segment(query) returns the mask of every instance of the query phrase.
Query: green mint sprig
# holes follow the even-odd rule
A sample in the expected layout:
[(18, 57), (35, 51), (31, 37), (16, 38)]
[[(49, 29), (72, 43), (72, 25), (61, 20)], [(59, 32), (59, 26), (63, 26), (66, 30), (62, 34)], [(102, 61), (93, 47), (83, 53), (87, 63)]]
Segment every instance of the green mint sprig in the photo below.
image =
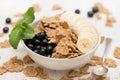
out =
[(15, 26), (11, 32), (9, 36), (9, 42), (11, 46), (15, 49), (17, 49), (18, 45), (20, 41), (20, 40), (25, 39), (31, 39), (35, 36), (34, 31), (34, 30), (29, 24), (33, 22), (35, 18), (34, 13), (34, 8), (32, 7), (30, 7), (24, 15), (24, 18), (17, 22)]

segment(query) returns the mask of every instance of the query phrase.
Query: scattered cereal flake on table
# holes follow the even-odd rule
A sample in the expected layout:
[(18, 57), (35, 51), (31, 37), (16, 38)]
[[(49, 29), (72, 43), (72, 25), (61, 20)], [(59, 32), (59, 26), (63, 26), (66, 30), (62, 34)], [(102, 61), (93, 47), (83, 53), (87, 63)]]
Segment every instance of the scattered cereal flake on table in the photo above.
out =
[(70, 70), (67, 75), (68, 78), (79, 77), (83, 75), (81, 72), (73, 70)]
[(101, 13), (99, 12), (97, 13), (95, 14), (97, 15), (95, 15), (97, 19), (98, 20), (99, 20), (103, 17), (101, 17)]
[(109, 10), (102, 5), (102, 3), (98, 2), (97, 3), (96, 2), (94, 6), (99, 8), (99, 12), (104, 14), (109, 15), (111, 14)]
[(61, 10), (62, 8), (60, 5), (56, 4), (54, 4), (52, 8), (52, 10)]
[(40, 67), (37, 67), (35, 68), (38, 74), (37, 75), (37, 76), (40, 80), (41, 78), (44, 79), (48, 78), (47, 74), (44, 69)]
[(91, 65), (86, 64), (86, 65), (80, 68), (81, 75), (82, 74), (89, 74), (89, 72), (87, 72), (90, 66)]
[(29, 57), (31, 56), (27, 55), (23, 58), (23, 62), (26, 64), (33, 64), (35, 62)]
[(68, 78), (63, 76), (59, 79), (62, 80), (74, 80), (72, 78)]
[(20, 13), (15, 14), (15, 17), (23, 17), (24, 15), (25, 14), (18, 12)]
[(93, 61), (88, 62), (90, 63), (86, 63), (91, 66), (96, 66), (96, 63)]
[(13, 27), (15, 27), (15, 26), (17, 22), (12, 22), (9, 24)]
[[(48, 79), (44, 79), (47, 80), (55, 80), (51, 78), (46, 78)], [(41, 80), (41, 79), (40, 78), (40, 80)], [(43, 80), (43, 79), (42, 78), (42, 80)]]
[(102, 59), (103, 58), (98, 56), (94, 56), (90, 59), (96, 62), (94, 63), (97, 65), (101, 64)]
[(7, 72), (7, 69), (1, 66), (0, 69), (0, 75), (1, 75)]
[(0, 33), (0, 37), (3, 37), (5, 35), (2, 33)]
[(114, 51), (114, 57), (120, 59), (120, 47), (116, 47)]
[(0, 48), (9, 48), (10, 46), (9, 41), (7, 40), (2, 41), (4, 42), (0, 42)]
[(39, 12), (40, 11), (40, 7), (39, 4), (35, 4), (33, 5), (35, 12)]
[(105, 37), (103, 36), (101, 36), (101, 39), (100, 43), (102, 44), (104, 41)]
[(105, 62), (105, 65), (111, 68), (116, 68), (117, 66), (117, 62), (116, 64), (115, 60), (108, 58), (106, 58), (104, 64)]
[(101, 78), (97, 78), (97, 80), (110, 80), (110, 77), (99, 77)]
[(18, 57), (16, 56), (12, 58), (8, 61), (3, 64), (3, 68), (4, 67), (10, 72), (18, 72), (22, 71), (24, 66), (22, 60), (16, 58)]
[(82, 78), (78, 80), (95, 80), (91, 77), (87, 77), (89, 78)]
[(23, 72), (26, 76), (31, 77), (36, 77), (38, 73), (35, 67), (33, 66), (28, 66), (24, 68)]
[(114, 25), (112, 24), (116, 22), (116, 21), (114, 17), (107, 17), (106, 22), (106, 26), (111, 27)]

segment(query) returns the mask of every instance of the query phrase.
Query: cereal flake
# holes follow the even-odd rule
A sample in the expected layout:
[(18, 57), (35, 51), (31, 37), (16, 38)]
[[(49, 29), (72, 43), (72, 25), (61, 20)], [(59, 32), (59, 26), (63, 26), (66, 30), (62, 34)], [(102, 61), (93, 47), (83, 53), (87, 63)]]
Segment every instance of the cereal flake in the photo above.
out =
[(36, 77), (38, 73), (35, 67), (33, 66), (26, 66), (28, 67), (24, 68), (23, 72), (26, 76), (31, 77)]
[(0, 69), (0, 75), (1, 75), (7, 72), (7, 69), (1, 66)]
[(33, 64), (35, 62), (28, 56), (30, 55), (27, 55), (23, 58), (23, 62), (26, 64)]
[(52, 10), (61, 10), (62, 8), (60, 5), (56, 4), (54, 6), (53, 4)]
[(116, 47), (114, 51), (114, 57), (120, 59), (120, 47)]
[(18, 60), (16, 55), (15, 57), (12, 58), (8, 61), (3, 64), (3, 65), (8, 71), (13, 72), (19, 72), (23, 70), (23, 63), (19, 58)]

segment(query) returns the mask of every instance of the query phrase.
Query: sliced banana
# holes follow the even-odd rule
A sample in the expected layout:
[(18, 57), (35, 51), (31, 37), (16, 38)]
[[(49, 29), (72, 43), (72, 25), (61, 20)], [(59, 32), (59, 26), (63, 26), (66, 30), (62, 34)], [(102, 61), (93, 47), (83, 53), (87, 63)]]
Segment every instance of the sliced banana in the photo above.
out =
[(90, 51), (92, 49), (93, 49), (94, 44), (93, 41), (87, 38), (80, 38), (82, 39), (77, 39), (79, 40), (77, 44), (80, 46), (77, 46), (79, 50), (80, 49), (82, 52), (86, 53)]
[(98, 34), (96, 30), (93, 25), (89, 23), (86, 19), (78, 14), (67, 12), (66, 12), (62, 14), (60, 18), (61, 21), (66, 21), (70, 27), (72, 30), (73, 28), (73, 31), (77, 34), (78, 38), (77, 45), (78, 49), (84, 53), (86, 53), (92, 49), (94, 48), (98, 41)]

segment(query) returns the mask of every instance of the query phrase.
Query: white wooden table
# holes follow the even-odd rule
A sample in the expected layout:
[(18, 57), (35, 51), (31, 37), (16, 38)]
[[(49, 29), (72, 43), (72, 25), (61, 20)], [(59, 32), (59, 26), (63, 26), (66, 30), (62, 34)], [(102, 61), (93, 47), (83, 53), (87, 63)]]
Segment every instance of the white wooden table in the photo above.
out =
[[(113, 69), (110, 69), (108, 74), (111, 78), (111, 80), (120, 80), (120, 60), (114, 58), (113, 55), (114, 48), (117, 46), (120, 46), (120, 0), (0, 0), (0, 32), (2, 32), (2, 28), (7, 25), (5, 23), (5, 18), (7, 17), (11, 17), (13, 21), (17, 21), (15, 20), (17, 19), (12, 16), (19, 12), (23, 12), (24, 13), (27, 9), (30, 6), (37, 3), (38, 4), (40, 4), (41, 10), (39, 13), (36, 13), (36, 20), (37, 20), (44, 16), (51, 16), (56, 14), (57, 13), (65, 11), (69, 11), (74, 12), (75, 9), (80, 9), (82, 15), (85, 17), (92, 23), (97, 27), (101, 34), (102, 35), (113, 38), (112, 46), (111, 46), (107, 56), (108, 57), (116, 60), (118, 64), (118, 67)], [(87, 11), (91, 10), (91, 8), (94, 4), (94, 3), (98, 2), (98, 1), (102, 3), (109, 9), (112, 14), (111, 16), (115, 17), (117, 21), (112, 28), (105, 27), (105, 17), (106, 16), (102, 15), (102, 20), (98, 21), (95, 17), (93, 18), (88, 18), (87, 15)], [(0, 50), (0, 57), (1, 55), (0, 61), (0, 65), (9, 59), (13, 56), (18, 55), (19, 58), (23, 58), (24, 55), (26, 55), (26, 53), (22, 47), (20, 44), (18, 50), (15, 50), (11, 48), (1, 49)], [(8, 72), (3, 75), (0, 76), (0, 80), (37, 80), (37, 78), (31, 77), (25, 77), (25, 76), (22, 72), (18, 73), (10, 73)], [(58, 78), (60, 77), (66, 73), (66, 71), (60, 71), (56, 72), (49, 70), (46, 71), (49, 73), (49, 77), (50, 76), (56, 80), (60, 79)], [(63, 8), (63, 10), (59, 11), (52, 11), (51, 9), (53, 5), (54, 4), (58, 4), (62, 6)], [(96, 55), (102, 55), (102, 50), (104, 45), (100, 45), (96, 53)], [(1, 41), (8, 39), (8, 34), (7, 34), (2, 38), (0, 38), (0, 42)], [(75, 80), (77, 80), (76, 78)]]

